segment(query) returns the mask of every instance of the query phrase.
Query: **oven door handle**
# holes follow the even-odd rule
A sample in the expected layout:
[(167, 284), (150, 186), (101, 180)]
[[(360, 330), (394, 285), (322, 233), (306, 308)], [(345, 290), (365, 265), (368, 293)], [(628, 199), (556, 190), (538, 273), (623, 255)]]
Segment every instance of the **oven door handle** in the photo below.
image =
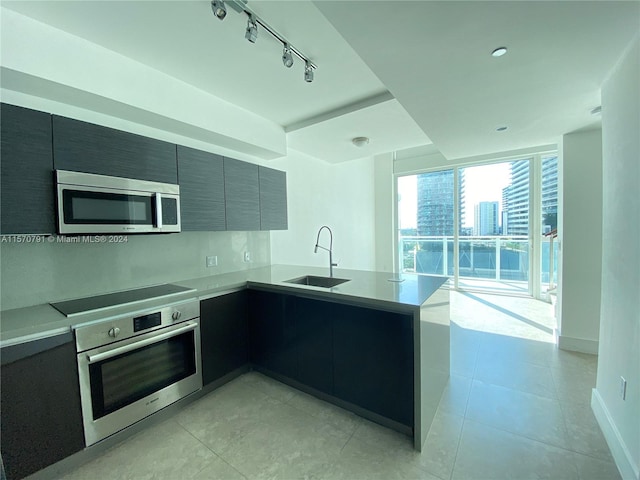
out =
[(164, 333), (127, 345), (117, 347), (107, 351), (93, 355), (87, 355), (87, 359), (89, 364), (101, 361), (150, 345), (154, 343), (177, 336), (181, 334), (198, 328), (198, 323), (187, 323), (186, 325), (175, 329), (169, 332)]

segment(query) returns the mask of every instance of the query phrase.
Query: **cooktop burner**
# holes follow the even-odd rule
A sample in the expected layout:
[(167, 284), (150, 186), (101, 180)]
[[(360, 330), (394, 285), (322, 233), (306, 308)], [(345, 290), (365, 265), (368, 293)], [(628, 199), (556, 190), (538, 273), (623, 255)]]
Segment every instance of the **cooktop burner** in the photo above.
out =
[(53, 303), (51, 305), (67, 317), (82, 314), (93, 311), (155, 298), (174, 295), (196, 290), (172, 284), (164, 284), (155, 286), (135, 289), (89, 297)]

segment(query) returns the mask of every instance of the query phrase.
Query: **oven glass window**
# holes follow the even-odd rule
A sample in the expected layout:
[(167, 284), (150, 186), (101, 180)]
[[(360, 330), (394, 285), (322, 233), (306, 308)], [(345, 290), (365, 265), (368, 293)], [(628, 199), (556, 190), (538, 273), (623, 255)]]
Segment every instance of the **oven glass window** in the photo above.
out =
[(106, 360), (89, 365), (93, 414), (95, 420), (149, 395), (180, 380), (196, 373), (194, 332), (188, 332)]
[(63, 207), (65, 224), (137, 224), (150, 225), (154, 224), (154, 215), (155, 211), (154, 198), (149, 196), (85, 191), (64, 189), (63, 194)]

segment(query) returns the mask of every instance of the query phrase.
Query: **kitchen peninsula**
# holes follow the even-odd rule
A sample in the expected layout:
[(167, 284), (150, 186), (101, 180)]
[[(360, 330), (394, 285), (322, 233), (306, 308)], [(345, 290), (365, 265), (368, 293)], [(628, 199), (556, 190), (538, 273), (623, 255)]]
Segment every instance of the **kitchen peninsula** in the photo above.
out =
[[(243, 351), (233, 371), (203, 389), (202, 393), (252, 368), (292, 386), (413, 437), (415, 450), (421, 450), (449, 375), (449, 291), (446, 286), (447, 278), (438, 276), (394, 275), (390, 273), (335, 269), (334, 277), (348, 280), (331, 288), (302, 285), (290, 282), (306, 275), (328, 276), (325, 268), (277, 265), (227, 274), (173, 282), (186, 290), (168, 297), (154, 298), (70, 317), (66, 317), (49, 305), (39, 305), (2, 312), (1, 340), (3, 355), (22, 350), (30, 353), (29, 344), (50, 340), (57, 346), (61, 337), (71, 341), (70, 333), (79, 326), (94, 323), (191, 299), (199, 299), (201, 307), (203, 377), (207, 376), (207, 355), (221, 347), (210, 342), (225, 343), (214, 327), (214, 335), (206, 336), (207, 327), (227, 316), (225, 331), (234, 330), (234, 338), (242, 337)], [(231, 315), (215, 306), (223, 298), (231, 298), (242, 307)]]

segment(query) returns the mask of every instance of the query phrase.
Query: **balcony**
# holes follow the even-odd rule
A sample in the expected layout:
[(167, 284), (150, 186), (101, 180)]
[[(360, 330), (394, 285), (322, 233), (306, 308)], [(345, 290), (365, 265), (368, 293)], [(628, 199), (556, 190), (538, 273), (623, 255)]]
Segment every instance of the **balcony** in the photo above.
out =
[[(527, 236), (460, 236), (459, 241), (459, 279), (458, 283), (461, 288), (510, 293), (525, 295), (529, 293), (529, 269), (530, 257), (529, 240)], [(454, 277), (454, 236), (400, 236), (399, 245), (402, 272), (408, 273), (444, 275)], [(541, 276), (543, 290), (549, 287), (549, 265), (558, 263), (549, 260), (549, 240), (543, 240), (541, 246)], [(553, 253), (557, 255), (557, 244), (555, 244)], [(555, 284), (556, 273), (554, 268), (553, 284)]]

